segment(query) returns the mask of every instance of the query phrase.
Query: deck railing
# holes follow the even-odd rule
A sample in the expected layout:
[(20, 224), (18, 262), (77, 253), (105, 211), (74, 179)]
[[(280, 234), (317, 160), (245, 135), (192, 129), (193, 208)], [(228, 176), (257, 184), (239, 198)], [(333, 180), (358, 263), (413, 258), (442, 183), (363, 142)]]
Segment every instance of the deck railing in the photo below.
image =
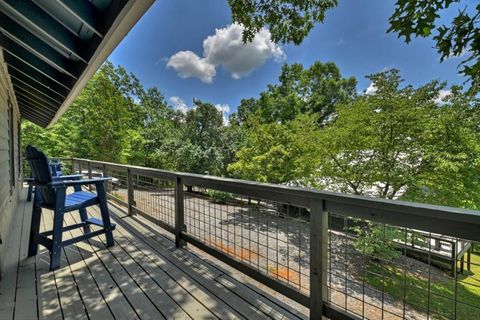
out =
[[(178, 172), (74, 158), (63, 161), (74, 170), (90, 177), (101, 176), (113, 177), (107, 187), (110, 199), (126, 207), (130, 215), (139, 214), (173, 233), (176, 245), (181, 246), (190, 243), (269, 287), (309, 308), (311, 319), (321, 319), (322, 315), (335, 319), (375, 318), (396, 319), (408, 318), (473, 319), (480, 309), (480, 275), (475, 273), (479, 260), (471, 259), (472, 243), (480, 240), (480, 212), (476, 211), (414, 203), (370, 198), (301, 188)], [(468, 269), (474, 271), (464, 271), (465, 255)], [(447, 261), (443, 267), (439, 257)]]

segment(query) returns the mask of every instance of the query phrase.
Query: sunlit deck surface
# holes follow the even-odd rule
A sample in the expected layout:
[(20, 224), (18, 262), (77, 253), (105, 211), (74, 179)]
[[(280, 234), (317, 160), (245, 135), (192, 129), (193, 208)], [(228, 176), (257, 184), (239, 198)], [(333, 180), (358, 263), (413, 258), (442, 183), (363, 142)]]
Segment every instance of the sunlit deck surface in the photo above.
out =
[[(182, 249), (176, 249), (171, 235), (142, 217), (129, 217), (120, 209), (110, 205), (112, 217), (117, 226), (114, 234), (116, 245), (107, 249), (104, 244), (104, 237), (98, 237), (86, 242), (81, 242), (64, 249), (61, 268), (53, 272), (48, 271), (49, 261), (48, 251), (40, 246), (39, 254), (35, 257), (26, 258), (32, 203), (25, 201), (26, 195), (25, 191), (19, 203), (12, 243), (16, 247), (10, 248), (11, 255), (7, 259), (10, 266), (0, 284), (0, 319), (190, 319), (230, 319), (234, 318), (261, 319), (302, 319), (308, 317), (308, 310), (297, 305), (292, 301), (271, 291), (264, 286), (239, 273), (190, 245)], [(51, 229), (52, 212), (44, 211), (42, 225), (42, 230)], [(65, 224), (73, 224), (80, 217), (74, 212), (65, 215)], [(81, 228), (64, 233), (64, 239), (81, 234)], [(98, 208), (88, 210), (91, 215), (99, 217)]]

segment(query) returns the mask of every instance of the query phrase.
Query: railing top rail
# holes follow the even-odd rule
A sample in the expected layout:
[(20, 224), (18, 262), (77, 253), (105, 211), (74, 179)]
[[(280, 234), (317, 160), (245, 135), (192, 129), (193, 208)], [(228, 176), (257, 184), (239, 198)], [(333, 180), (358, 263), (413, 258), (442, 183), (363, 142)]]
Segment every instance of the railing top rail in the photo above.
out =
[(253, 197), (257, 197), (272, 201), (276, 201), (309, 208), (313, 204), (321, 202), (326, 211), (337, 213), (384, 223), (413, 228), (420, 228), (426, 231), (459, 237), (464, 237), (471, 240), (480, 240), (480, 211), (396, 200), (390, 200), (318, 190), (308, 188), (280, 185), (228, 178), (181, 172), (176, 172), (144, 167), (120, 164), (77, 158), (70, 158), (69, 160), (105, 166), (115, 169), (130, 170), (135, 173), (147, 175), (157, 178), (173, 181), (179, 178), (184, 183)]

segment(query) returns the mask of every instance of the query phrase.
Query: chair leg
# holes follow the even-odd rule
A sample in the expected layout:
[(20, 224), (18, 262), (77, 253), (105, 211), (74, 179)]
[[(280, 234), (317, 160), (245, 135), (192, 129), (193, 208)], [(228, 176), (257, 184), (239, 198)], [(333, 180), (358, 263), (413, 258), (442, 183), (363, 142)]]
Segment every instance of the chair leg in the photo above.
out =
[(107, 204), (106, 195), (103, 182), (101, 183), (96, 185), (97, 193), (99, 201), (99, 205), (101, 213), (102, 219), (103, 224), (106, 230), (105, 234), (106, 236), (106, 243), (107, 247), (113, 246), (114, 242), (111, 222), (110, 219), (109, 212)]
[[(87, 220), (88, 218), (87, 212), (85, 208), (81, 208), (83, 209), (79, 209), (80, 219), (83, 222)], [(83, 228), (83, 230), (85, 234), (91, 232), (91, 229), (89, 225), (85, 225)]]
[(33, 189), (33, 185), (29, 184), (27, 192), (27, 202), (30, 202), (32, 198)]
[(35, 239), (35, 234), (38, 234), (40, 230), (40, 226), (42, 209), (41, 207), (34, 205), (32, 215), (29, 243), (28, 256), (34, 256), (37, 254), (38, 248), (38, 243)]
[(54, 270), (60, 267), (62, 247), (62, 239), (63, 217), (63, 212), (54, 212), (54, 218), (53, 229), (52, 242), (51, 257), (50, 266), (50, 270)]
[(52, 244), (51, 253), (50, 270), (54, 270), (59, 268), (61, 262), (62, 244), (62, 240), (64, 213), (65, 196), (66, 190), (58, 188), (56, 194), (54, 216), (52, 235)]
[[(80, 220), (83, 222), (87, 220), (88, 218), (87, 212), (85, 208), (81, 208), (83, 209), (79, 209)], [(87, 225), (83, 227), (84, 233), (88, 233), (91, 232), (90, 226)], [(79, 192), (82, 191), (81, 186), (77, 185), (79, 186), (74, 186), (74, 190), (75, 192)]]

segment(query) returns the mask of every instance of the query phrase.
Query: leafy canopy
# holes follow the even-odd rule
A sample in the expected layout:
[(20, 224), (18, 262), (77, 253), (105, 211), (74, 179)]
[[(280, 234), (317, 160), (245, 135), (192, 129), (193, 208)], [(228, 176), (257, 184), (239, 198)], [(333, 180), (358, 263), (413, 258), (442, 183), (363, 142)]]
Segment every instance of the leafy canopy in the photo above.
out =
[(354, 77), (344, 78), (336, 65), (332, 62), (322, 63), (318, 61), (307, 68), (298, 63), (283, 65), (279, 80), (279, 84), (269, 85), (266, 91), (260, 93), (260, 98), (242, 99), (236, 115), (232, 118), (232, 122), (244, 122), (250, 114), (256, 114), (262, 123), (278, 122), (284, 123), (291, 120), (302, 114), (314, 114), (317, 118), (319, 123), (323, 123), (329, 119), (333, 112), (335, 104), (344, 103), (353, 99), (356, 95), (356, 86), (357, 82)]
[(336, 189), (343, 192), (393, 199), (399, 197), (415, 201), (474, 208), (480, 204), (478, 176), (480, 172), (479, 160), (480, 158), (478, 101), (470, 96), (462, 93), (459, 87), (453, 87), (451, 94), (442, 101), (438, 100), (440, 90), (445, 89), (445, 84), (434, 80), (418, 88), (411, 86), (400, 87), (402, 81), (397, 70), (396, 69), (369, 76), (377, 89), (375, 93), (358, 97), (355, 101), (337, 106), (335, 120), (320, 132), (319, 145), (323, 155), (319, 172), (323, 188)]
[(300, 44), (314, 26), (315, 22), (323, 22), (326, 12), (338, 4), (338, 0), (277, 0), (273, 1), (269, 0), (228, 0), (230, 6), (232, 11), (232, 17), (235, 22), (239, 23), (245, 27), (243, 35), (244, 41), (251, 41), (254, 37), (262, 28), (266, 27), (270, 30), (273, 42), (282, 42), (280, 43), (292, 42), (296, 44)]
[(228, 166), (228, 171), (235, 177), (263, 182), (280, 183), (286, 183), (310, 177), (318, 166), (315, 143), (318, 132), (317, 120), (314, 116), (306, 115), (300, 115), (294, 119), (283, 124), (274, 122), (263, 124), (255, 117), (250, 117), (247, 122), (248, 127), (243, 147), (236, 152), (236, 161)]
[[(469, 5), (472, 6), (472, 1), (450, 0), (398, 0), (393, 15), (389, 18), (390, 24), (389, 32), (396, 32), (399, 37), (404, 37), (408, 44), (411, 40), (412, 36), (419, 37), (428, 37), (432, 35), (436, 44), (436, 48), (440, 56), (442, 61), (452, 56), (466, 56), (460, 64), (460, 72), (471, 80), (471, 91), (476, 92), (480, 89), (480, 4), (477, 4), (475, 8), (469, 12)], [(441, 17), (439, 13), (443, 10), (448, 8), (454, 3), (464, 6), (451, 21), (450, 25), (437, 25), (436, 23)]]

